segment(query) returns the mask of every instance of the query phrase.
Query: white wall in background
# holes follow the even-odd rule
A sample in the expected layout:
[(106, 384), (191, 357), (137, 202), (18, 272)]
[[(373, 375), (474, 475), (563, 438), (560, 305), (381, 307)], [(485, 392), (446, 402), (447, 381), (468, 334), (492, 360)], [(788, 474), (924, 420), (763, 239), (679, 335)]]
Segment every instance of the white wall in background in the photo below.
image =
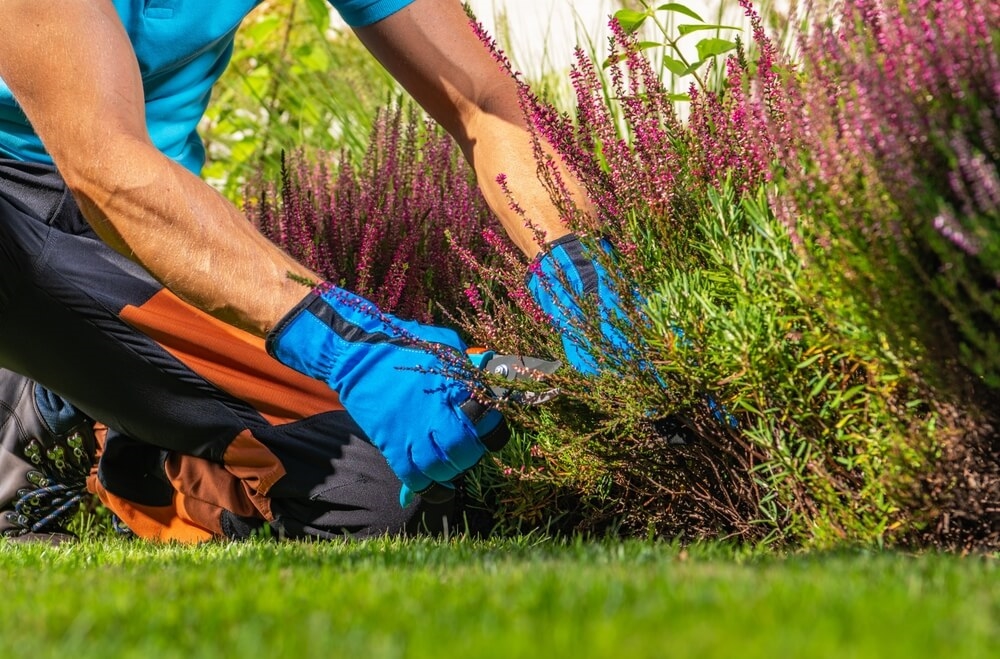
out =
[[(564, 71), (572, 65), (574, 47), (579, 44), (586, 52), (591, 53), (591, 44), (581, 42), (581, 35), (588, 35), (599, 58), (606, 53), (609, 17), (622, 6), (621, 0), (463, 0), (469, 4), (478, 18), (494, 36), (501, 37), (497, 29), (497, 17), (505, 16), (510, 30), (500, 41), (517, 68), (530, 79), (536, 78), (537, 74)], [(747, 26), (737, 0), (676, 0), (700, 15), (708, 23), (717, 22), (720, 6), (725, 8), (723, 21), (730, 25)], [(693, 62), (695, 58), (694, 46), (702, 33), (694, 33), (681, 41), (682, 48)], [(347, 27), (331, 6), (334, 27)], [(769, 6), (787, 7), (791, 0), (769, 0)], [(675, 22), (692, 22), (679, 14), (673, 14)], [(654, 31), (649, 31), (649, 38), (655, 40), (663, 38)], [(649, 4), (657, 6), (663, 3), (659, 0), (650, 0)]]
[[(578, 43), (580, 34), (591, 35), (599, 53), (603, 53), (608, 32), (607, 28), (609, 16), (622, 7), (620, 0), (466, 0), (477, 16), (490, 31), (496, 34), (495, 16), (505, 14), (510, 25), (510, 52), (518, 68), (530, 76), (538, 71), (567, 68), (572, 61), (574, 46)], [(693, 10), (708, 22), (713, 22), (720, 0), (680, 0), (681, 3)], [(735, 0), (722, 0), (737, 7)], [(579, 44), (589, 51), (588, 44)]]
[[(600, 56), (605, 52), (608, 32), (607, 27), (610, 16), (622, 6), (621, 0), (465, 0), (479, 19), (493, 35), (498, 36), (496, 17), (505, 16), (510, 28), (509, 41), (500, 40), (519, 70), (531, 77), (538, 73), (565, 70), (572, 64), (574, 47), (578, 44), (590, 53), (590, 44), (580, 42), (580, 35), (589, 35)], [(720, 5), (726, 8), (726, 23), (736, 25), (743, 25), (742, 12), (736, 0), (677, 0), (693, 10), (709, 23), (716, 21)], [(693, 54), (693, 45), (698, 39), (693, 35), (680, 43)], [(346, 27), (343, 22), (331, 7), (335, 27)], [(653, 0), (654, 7), (660, 4), (659, 0)], [(771, 0), (780, 4), (788, 0)]]
[(510, 42), (503, 44), (514, 58), (519, 68), (530, 74), (538, 71), (545, 67), (562, 69), (572, 61), (573, 48), (578, 43), (580, 34), (594, 35), (596, 44), (603, 47), (609, 16), (621, 6), (617, 0), (586, 0), (574, 2), (570, 0), (469, 0), (470, 6), (489, 31), (497, 35), (496, 17), (504, 16), (510, 28), (507, 37)]

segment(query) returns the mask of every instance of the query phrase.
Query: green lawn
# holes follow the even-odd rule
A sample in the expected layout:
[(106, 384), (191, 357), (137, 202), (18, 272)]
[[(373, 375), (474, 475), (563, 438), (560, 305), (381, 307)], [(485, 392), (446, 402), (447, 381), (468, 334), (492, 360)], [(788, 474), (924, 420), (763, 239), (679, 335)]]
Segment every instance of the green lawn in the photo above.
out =
[(564, 543), (525, 539), (500, 541), (385, 541), (319, 544), (275, 543), (216, 544), (193, 548), (156, 546), (113, 539), (54, 548), (0, 543), (0, 657), (52, 657), (430, 657), (1000, 657), (1000, 562), (996, 558), (859, 552), (772, 557), (715, 546), (684, 549), (668, 544), (633, 542)]

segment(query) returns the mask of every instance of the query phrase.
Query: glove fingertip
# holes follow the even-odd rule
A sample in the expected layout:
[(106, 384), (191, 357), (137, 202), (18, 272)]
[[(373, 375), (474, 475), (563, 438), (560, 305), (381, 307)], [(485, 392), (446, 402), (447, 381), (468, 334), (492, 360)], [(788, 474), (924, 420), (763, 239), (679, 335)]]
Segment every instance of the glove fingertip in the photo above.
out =
[(399, 498), (400, 506), (405, 509), (409, 507), (413, 502), (415, 498), (415, 494), (407, 485), (403, 484), (400, 489)]

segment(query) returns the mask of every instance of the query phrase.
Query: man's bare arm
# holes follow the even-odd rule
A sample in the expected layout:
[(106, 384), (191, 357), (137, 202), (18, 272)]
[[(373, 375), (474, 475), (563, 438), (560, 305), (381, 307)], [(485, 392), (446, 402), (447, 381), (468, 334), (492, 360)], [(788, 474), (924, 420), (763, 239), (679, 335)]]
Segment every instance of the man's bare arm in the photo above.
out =
[[(355, 30), (367, 47), (421, 105), (457, 140), (475, 171), (485, 197), (513, 240), (526, 255), (534, 256), (539, 250), (532, 231), (524, 227), (523, 220), (509, 209), (506, 197), (496, 182), (497, 174), (504, 174), (514, 196), (529, 218), (553, 240), (568, 233), (537, 174), (537, 167), (513, 80), (498, 69), (497, 64), (469, 27), (467, 17), (459, 0), (417, 0), (409, 6), (374, 25)], [(573, 194), (581, 208), (588, 208), (583, 190), (575, 189)], [(567, 174), (563, 177), (569, 186), (575, 185), (574, 179)]]
[(316, 277), (259, 234), (238, 210), (202, 180), (161, 154), (151, 142), (145, 125), (143, 89), (139, 71), (128, 37), (110, 0), (62, 0), (56, 3), (33, 0), (0, 0), (0, 75), (12, 90), (94, 229), (109, 244), (146, 267), (162, 283), (189, 302), (224, 320), (263, 336), (281, 316), (304, 296), (307, 290), (286, 276)]

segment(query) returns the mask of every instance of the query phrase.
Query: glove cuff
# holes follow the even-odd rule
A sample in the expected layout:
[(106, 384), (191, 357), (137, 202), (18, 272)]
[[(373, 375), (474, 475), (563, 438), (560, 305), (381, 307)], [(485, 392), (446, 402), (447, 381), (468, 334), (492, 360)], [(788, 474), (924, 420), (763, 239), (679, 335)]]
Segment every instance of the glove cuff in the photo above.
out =
[(327, 381), (333, 361), (324, 355), (328, 354), (330, 341), (326, 338), (328, 333), (317, 331), (323, 308), (328, 306), (319, 293), (321, 289), (317, 287), (310, 292), (297, 304), (284, 315), (268, 333), (265, 339), (265, 348), (268, 354), (283, 364), (311, 377)]
[(280, 337), (287, 328), (304, 309), (308, 307), (311, 302), (319, 296), (317, 289), (313, 289), (283, 316), (276, 323), (265, 336), (265, 348), (268, 354), (273, 357), (277, 358), (276, 354)]
[(599, 275), (593, 259), (581, 242), (577, 234), (571, 233), (548, 243), (530, 265), (525, 279), (525, 283), (538, 300), (536, 289), (542, 288), (538, 279), (543, 277), (548, 280), (550, 286), (555, 285), (563, 286), (562, 279), (559, 275), (560, 271), (565, 278), (565, 283), (569, 285), (573, 293), (584, 295), (597, 290), (599, 283)]
[(600, 239), (597, 248), (585, 246), (576, 234), (568, 234), (548, 244), (531, 265), (526, 280), (526, 287), (543, 312), (549, 316), (553, 326), (561, 335), (567, 359), (576, 370), (586, 375), (596, 374), (599, 370), (591, 351), (591, 344), (580, 329), (598, 320), (587, 318), (580, 305), (582, 299), (596, 297), (601, 315), (599, 320), (602, 333), (616, 343), (627, 344), (610, 322), (614, 315), (620, 315), (618, 296), (609, 284), (608, 273), (596, 257), (595, 250), (603, 250), (613, 257), (611, 244), (605, 239)]

